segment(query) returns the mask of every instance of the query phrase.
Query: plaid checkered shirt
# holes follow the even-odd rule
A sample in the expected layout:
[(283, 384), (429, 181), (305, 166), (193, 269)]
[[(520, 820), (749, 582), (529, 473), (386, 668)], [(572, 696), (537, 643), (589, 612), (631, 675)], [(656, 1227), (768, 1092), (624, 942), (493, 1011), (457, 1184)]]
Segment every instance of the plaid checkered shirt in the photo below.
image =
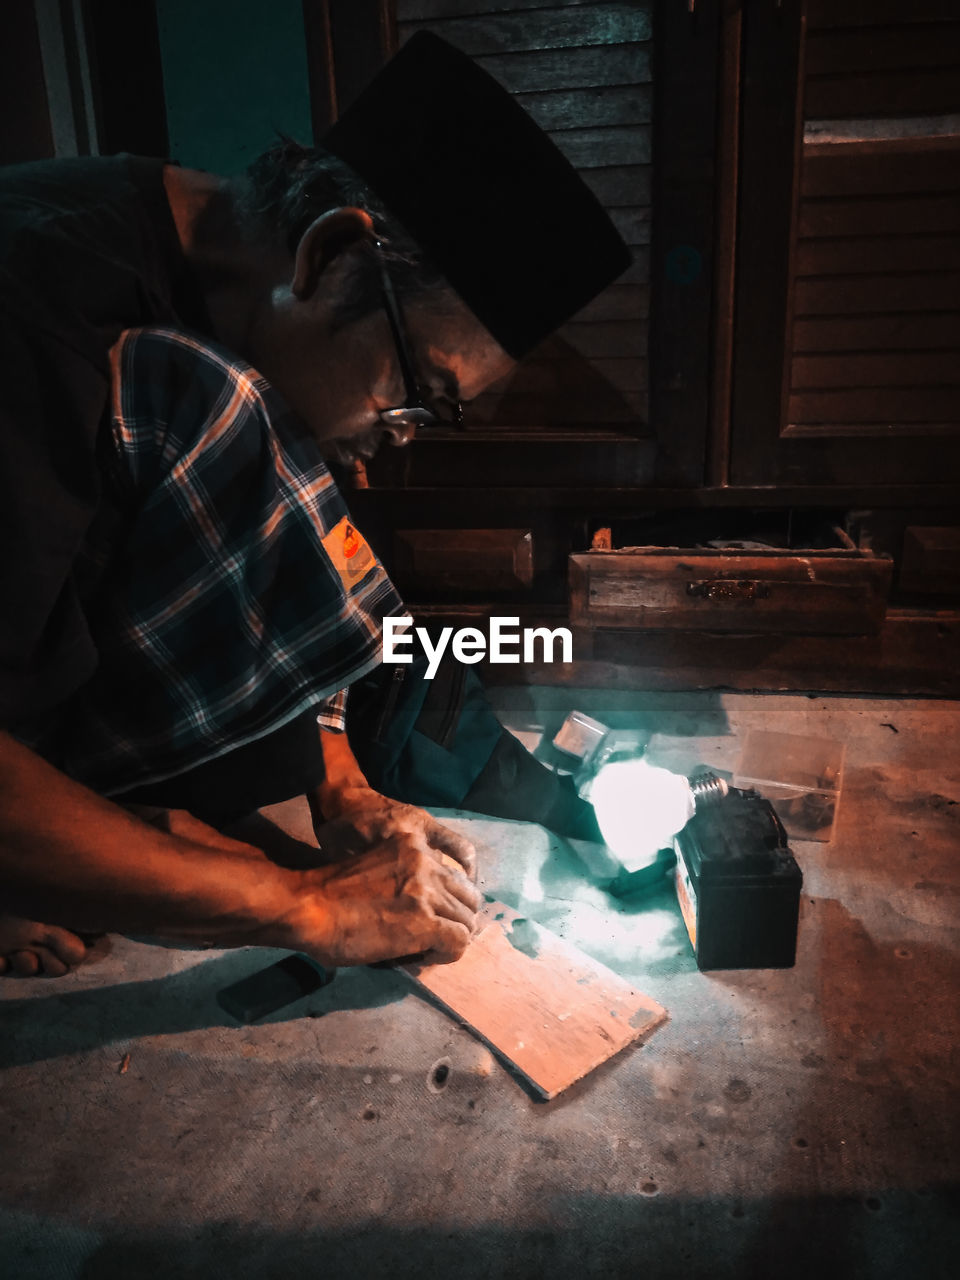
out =
[(345, 690), (381, 661), (382, 619), (406, 612), (394, 587), (355, 525), (313, 438), (266, 381), (223, 349), (179, 330), (150, 328), (123, 332), (111, 352), (112, 382), (111, 432), (104, 460), (106, 498), (115, 514), (109, 536), (101, 539), (94, 591), (86, 617), (101, 657), (96, 675), (70, 702), (68, 733), (60, 735), (64, 771), (105, 795), (174, 776), (266, 735), (314, 707), (325, 726), (342, 730)]

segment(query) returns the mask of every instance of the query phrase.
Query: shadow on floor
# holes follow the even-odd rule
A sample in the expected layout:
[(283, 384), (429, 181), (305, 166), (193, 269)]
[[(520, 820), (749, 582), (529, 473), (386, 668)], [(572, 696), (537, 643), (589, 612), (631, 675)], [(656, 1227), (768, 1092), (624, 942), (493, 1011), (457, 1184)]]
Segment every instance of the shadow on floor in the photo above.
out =
[(655, 1277), (664, 1280), (806, 1280), (815, 1275), (901, 1280), (907, 1275), (942, 1280), (955, 1275), (956, 1219), (960, 1198), (951, 1188), (887, 1189), (868, 1195), (719, 1199), (658, 1196), (656, 1188), (630, 1197), (554, 1197), (533, 1215), (537, 1225), (508, 1229), (395, 1228), (379, 1218), (346, 1230), (323, 1230), (305, 1224), (338, 1197), (319, 1170), (316, 1188), (295, 1211), (305, 1227), (282, 1232), (224, 1222), (148, 1236), (118, 1235), (85, 1247), (71, 1238), (66, 1250), (77, 1259), (69, 1269), (64, 1267), (68, 1228), (51, 1225), (51, 1240), (28, 1245), (6, 1242), (7, 1280), (47, 1275), (43, 1259), (58, 1258), (56, 1274), (81, 1280), (287, 1280), (293, 1276), (323, 1276), (325, 1280), (387, 1276), (394, 1280), (489, 1280), (490, 1276), (519, 1280)]
[[(252, 953), (248, 951), (223, 954), (177, 973), (147, 981), (120, 983), (104, 988), (6, 1000), (0, 1004), (0, 1070), (88, 1051), (140, 1037), (171, 1034), (222, 1026), (237, 1027), (239, 1023), (216, 1005), (216, 993), (224, 987), (267, 966), (279, 957), (271, 952)], [(330, 985), (262, 1020), (266, 1023), (291, 1021), (304, 1016), (307, 1002), (314, 1017), (336, 1010), (380, 1007), (401, 1000), (411, 990), (406, 978), (388, 969), (357, 968), (342, 972)]]

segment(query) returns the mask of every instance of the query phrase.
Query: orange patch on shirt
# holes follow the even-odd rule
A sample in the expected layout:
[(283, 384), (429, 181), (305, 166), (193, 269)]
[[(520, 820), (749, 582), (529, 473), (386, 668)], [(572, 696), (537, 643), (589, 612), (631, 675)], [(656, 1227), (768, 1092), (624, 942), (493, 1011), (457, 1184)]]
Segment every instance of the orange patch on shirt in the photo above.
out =
[(364, 544), (362, 539), (356, 530), (353, 526), (348, 525), (344, 535), (343, 546), (344, 556), (348, 559), (353, 558), (358, 552)]
[(361, 534), (347, 517), (343, 517), (323, 539), (324, 548), (345, 587), (350, 588), (362, 578), (374, 563), (373, 553)]

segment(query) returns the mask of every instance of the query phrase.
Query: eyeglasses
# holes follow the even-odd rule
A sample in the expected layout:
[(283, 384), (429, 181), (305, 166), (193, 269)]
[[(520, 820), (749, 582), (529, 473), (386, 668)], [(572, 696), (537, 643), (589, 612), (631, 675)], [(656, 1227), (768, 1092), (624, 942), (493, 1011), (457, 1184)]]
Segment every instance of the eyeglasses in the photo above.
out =
[(418, 428), (436, 426), (460, 427), (464, 418), (461, 401), (427, 404), (414, 372), (399, 302), (382, 253), (382, 244), (378, 239), (374, 244), (380, 276), (382, 302), (390, 325), (400, 369), (403, 378), (406, 399), (402, 406), (381, 411), (379, 417), (385, 424), (398, 426), (406, 425)]

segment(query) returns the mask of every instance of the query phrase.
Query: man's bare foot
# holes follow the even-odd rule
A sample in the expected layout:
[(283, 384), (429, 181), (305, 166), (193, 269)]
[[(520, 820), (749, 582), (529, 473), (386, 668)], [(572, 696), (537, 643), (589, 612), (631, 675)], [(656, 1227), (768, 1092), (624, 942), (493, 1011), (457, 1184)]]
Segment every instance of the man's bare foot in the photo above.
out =
[(78, 935), (64, 928), (27, 920), (17, 916), (0, 914), (0, 974), (13, 974), (26, 977), (42, 974), (49, 976), (63, 976), (84, 959), (87, 949), (85, 943)]

